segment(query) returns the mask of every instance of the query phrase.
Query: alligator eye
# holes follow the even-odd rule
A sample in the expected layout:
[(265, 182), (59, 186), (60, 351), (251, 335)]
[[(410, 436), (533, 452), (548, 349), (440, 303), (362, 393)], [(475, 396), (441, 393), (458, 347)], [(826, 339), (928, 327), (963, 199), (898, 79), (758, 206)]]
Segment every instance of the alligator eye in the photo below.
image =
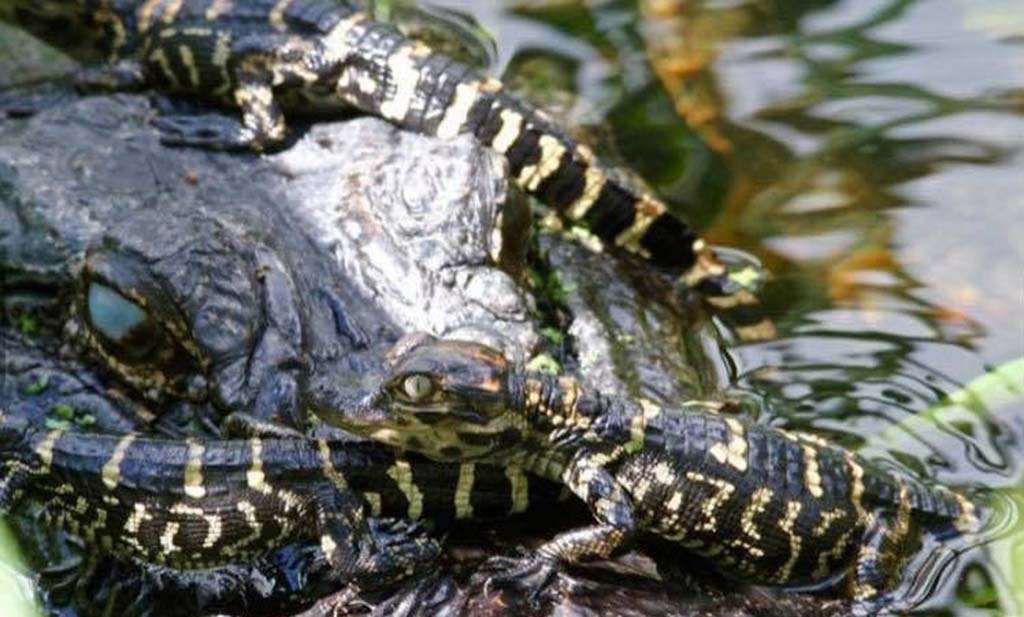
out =
[(93, 327), (107, 340), (124, 348), (129, 348), (141, 353), (151, 348), (156, 341), (150, 336), (152, 329), (149, 316), (142, 307), (126, 298), (111, 288), (94, 282), (89, 285), (87, 306), (89, 320)]
[(403, 389), (406, 396), (412, 401), (417, 402), (424, 400), (431, 395), (434, 389), (432, 380), (428, 377), (424, 375), (413, 375), (406, 378), (403, 382)]

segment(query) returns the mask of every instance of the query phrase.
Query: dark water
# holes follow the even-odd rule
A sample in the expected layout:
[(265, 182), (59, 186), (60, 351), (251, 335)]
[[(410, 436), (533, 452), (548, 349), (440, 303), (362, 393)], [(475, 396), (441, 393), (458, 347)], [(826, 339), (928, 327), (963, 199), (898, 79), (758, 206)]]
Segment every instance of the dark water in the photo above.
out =
[[(1024, 501), (1024, 153), (1024, 4), (1018, 0), (685, 1), (434, 1), (474, 16), (496, 41), (495, 67), (647, 180), (717, 244), (733, 246), (759, 258), (772, 276), (763, 294), (781, 336), (769, 342), (742, 345), (723, 333), (721, 376), (735, 394), (754, 399), (763, 421), (828, 435), (881, 461), (951, 485)], [(904, 601), (924, 615), (1024, 615), (1024, 531), (1008, 503), (1000, 537), (948, 546), (926, 545), (903, 588)]]

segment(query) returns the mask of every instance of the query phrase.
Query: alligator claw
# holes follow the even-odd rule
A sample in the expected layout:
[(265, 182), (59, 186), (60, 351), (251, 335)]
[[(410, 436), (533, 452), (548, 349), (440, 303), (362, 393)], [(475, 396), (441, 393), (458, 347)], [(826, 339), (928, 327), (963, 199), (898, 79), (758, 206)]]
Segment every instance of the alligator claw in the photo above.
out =
[(492, 588), (513, 590), (524, 595), (531, 605), (538, 606), (557, 599), (559, 585), (554, 583), (562, 576), (560, 565), (555, 561), (533, 553), (529, 553), (518, 557), (494, 556), (481, 566), (478, 575), (487, 576), (484, 585), (484, 593), (488, 594)]
[(426, 530), (420, 523), (394, 519), (371, 519), (369, 523), (374, 545), (372, 553), (361, 565), (363, 579), (361, 586), (372, 588), (389, 585), (400, 579), (416, 575), (431, 565), (435, 564), (441, 553), (441, 545), (431, 538)]
[(411, 617), (423, 615), (456, 614), (444, 608), (458, 606), (465, 601), (465, 597), (452, 577), (439, 570), (409, 581), (398, 591), (390, 595), (371, 609), (370, 617)]

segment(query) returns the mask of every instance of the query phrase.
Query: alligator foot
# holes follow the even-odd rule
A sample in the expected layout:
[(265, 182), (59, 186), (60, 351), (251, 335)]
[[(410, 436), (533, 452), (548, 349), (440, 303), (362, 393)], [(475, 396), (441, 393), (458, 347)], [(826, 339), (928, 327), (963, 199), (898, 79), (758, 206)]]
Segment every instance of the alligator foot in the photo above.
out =
[(180, 114), (162, 115), (153, 119), (152, 123), (161, 133), (161, 140), (165, 145), (203, 148), (215, 150), (238, 151), (252, 150), (253, 138), (252, 132), (237, 119), (216, 113), (204, 113), (202, 114)]
[(362, 587), (371, 588), (388, 585), (421, 572), (428, 566), (436, 563), (441, 553), (441, 545), (429, 536), (428, 532), (420, 523), (391, 518), (373, 518), (368, 523), (373, 542), (374, 549), (371, 555), (363, 560), (359, 567), (362, 574), (360, 583)]
[(66, 602), (73, 598), (83, 573), (89, 573), (96, 563), (84, 560), (79, 554), (68, 554), (58, 563), (53, 563), (38, 572), (39, 585), (44, 588), (49, 596), (59, 602), (63, 600)]
[(483, 593), (488, 594), (491, 588), (514, 590), (524, 595), (532, 606), (541, 606), (558, 598), (561, 585), (556, 583), (563, 577), (560, 565), (555, 561), (530, 552), (517, 557), (496, 556), (491, 558), (480, 568), (478, 575), (486, 576)]
[(372, 607), (370, 617), (414, 617), (419, 615), (466, 614), (461, 610), (467, 599), (450, 574), (435, 571), (420, 577), (410, 580), (399, 590)]

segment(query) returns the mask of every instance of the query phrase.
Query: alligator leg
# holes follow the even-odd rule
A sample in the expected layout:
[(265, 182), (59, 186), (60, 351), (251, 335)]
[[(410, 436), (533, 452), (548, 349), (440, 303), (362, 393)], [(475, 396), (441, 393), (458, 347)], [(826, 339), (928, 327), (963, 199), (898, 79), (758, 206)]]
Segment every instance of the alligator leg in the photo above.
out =
[(206, 113), (191, 115), (167, 115), (156, 118), (153, 123), (162, 133), (162, 142), (168, 145), (201, 147), (209, 149), (234, 151), (243, 150), (263, 151), (266, 147), (280, 145), (284, 140), (286, 132), (283, 113), (274, 97), (272, 86), (273, 74), (268, 65), (242, 61), (242, 66), (247, 67), (236, 72), (237, 84), (233, 98), (242, 111), (241, 120), (218, 113)]
[(636, 529), (632, 504), (629, 498), (606, 466), (623, 454), (619, 447), (606, 450), (582, 450), (570, 463), (561, 477), (569, 489), (588, 505), (598, 524), (561, 533), (538, 548), (536, 552), (522, 559), (496, 558), (489, 562), (488, 569), (499, 569), (505, 571), (491, 577), (488, 582), (492, 585), (518, 587), (526, 591), (534, 603), (542, 598), (546, 588), (559, 573), (559, 565), (577, 563), (591, 559), (607, 559), (629, 542)]
[(284, 143), (287, 131), (284, 114), (274, 94), (274, 88), (302, 87), (336, 78), (338, 62), (323, 54), (320, 48), (291, 36), (261, 37), (247, 42), (250, 46), (245, 53), (233, 59), (232, 73), (234, 88), (230, 98), (241, 109), (241, 120), (220, 114), (210, 114), (167, 116), (156, 119), (153, 124), (163, 132), (163, 142), (169, 145), (190, 146), (219, 150), (250, 150), (258, 152), (279, 147)]
[(410, 576), (422, 570), (424, 566), (435, 563), (441, 552), (440, 544), (429, 536), (424, 528), (418, 522), (392, 518), (374, 518), (369, 520), (369, 527), (374, 546), (369, 560), (365, 562), (364, 571), (365, 575), (374, 577), (375, 584), (386, 583)]
[[(205, 113), (194, 115), (166, 115), (155, 118), (152, 123), (161, 133), (161, 140), (165, 145), (199, 147), (214, 150), (236, 151), (252, 149), (257, 141), (256, 133), (250, 126), (231, 117), (216, 113)], [(268, 118), (276, 112), (271, 107), (271, 111), (264, 111), (252, 118)], [(247, 89), (246, 96), (250, 96), (253, 102), (257, 96)], [(257, 91), (263, 93), (270, 91), (268, 87)]]
[(315, 497), (314, 506), (320, 545), (328, 562), (342, 580), (351, 580), (363, 587), (376, 587), (412, 575), (423, 565), (434, 562), (440, 554), (440, 546), (416, 524), (405, 525), (389, 519), (384, 522), (369, 523), (365, 518), (363, 504), (353, 494), (323, 487)]
[(323, 287), (319, 291), (321, 295), (330, 308), (335, 318), (335, 326), (338, 334), (348, 340), (356, 350), (366, 349), (369, 345), (370, 339), (367, 335), (351, 318), (345, 304), (337, 294), (327, 287)]
[(873, 513), (859, 548), (852, 577), (850, 594), (855, 602), (856, 614), (875, 614), (879, 606), (884, 603), (887, 591), (892, 589), (898, 581), (902, 566), (907, 556), (907, 546), (910, 524), (908, 507), (900, 507), (895, 514), (881, 511)]

